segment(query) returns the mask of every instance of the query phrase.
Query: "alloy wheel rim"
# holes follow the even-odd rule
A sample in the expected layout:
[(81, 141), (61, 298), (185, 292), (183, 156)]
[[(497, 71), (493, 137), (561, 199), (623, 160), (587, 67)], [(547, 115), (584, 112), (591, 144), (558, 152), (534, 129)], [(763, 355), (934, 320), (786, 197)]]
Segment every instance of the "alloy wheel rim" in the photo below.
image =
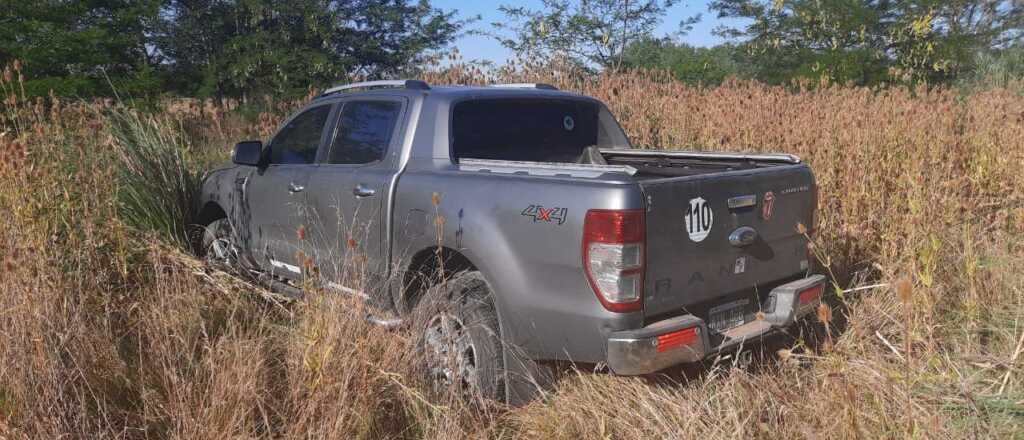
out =
[(465, 325), (462, 320), (447, 312), (442, 312), (432, 317), (426, 329), (424, 341), (428, 371), (438, 387), (448, 387), (456, 383), (461, 390), (472, 390), (476, 388), (478, 371), (476, 349)]
[(208, 246), (206, 250), (206, 260), (210, 263), (231, 267), (234, 260), (235, 248), (230, 238), (230, 234), (223, 227), (219, 227), (212, 232), (214, 238)]

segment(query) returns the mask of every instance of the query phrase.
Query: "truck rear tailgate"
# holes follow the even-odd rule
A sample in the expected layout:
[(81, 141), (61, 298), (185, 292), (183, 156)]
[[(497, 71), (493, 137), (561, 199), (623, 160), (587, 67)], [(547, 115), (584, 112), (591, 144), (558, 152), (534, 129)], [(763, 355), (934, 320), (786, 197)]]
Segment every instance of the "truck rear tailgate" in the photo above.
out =
[(644, 311), (648, 318), (688, 313), (703, 315), (712, 307), (729, 308), (732, 301), (746, 305), (741, 308), (748, 314), (757, 311), (757, 298), (745, 298), (760, 287), (804, 273), (808, 267), (806, 239), (798, 230), (798, 224), (813, 228), (816, 191), (813, 175), (807, 165), (796, 163), (681, 177), (656, 178), (639, 182), (647, 199), (647, 238)]

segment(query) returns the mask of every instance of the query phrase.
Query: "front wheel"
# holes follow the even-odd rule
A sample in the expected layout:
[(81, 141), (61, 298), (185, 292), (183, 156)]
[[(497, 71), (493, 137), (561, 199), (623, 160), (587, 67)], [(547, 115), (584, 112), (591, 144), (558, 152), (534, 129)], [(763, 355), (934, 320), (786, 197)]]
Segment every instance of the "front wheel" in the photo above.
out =
[(204, 260), (209, 264), (229, 268), (234, 267), (238, 261), (238, 252), (233, 239), (234, 235), (230, 222), (225, 217), (212, 222), (204, 228), (200, 250)]
[(440, 283), (429, 289), (414, 310), (414, 324), (416, 328), (418, 361), (421, 370), (437, 391), (454, 390), (460, 394), (475, 399), (504, 400), (504, 375), (499, 325), (490, 289), (483, 277), (478, 271), (462, 272), (448, 281)]

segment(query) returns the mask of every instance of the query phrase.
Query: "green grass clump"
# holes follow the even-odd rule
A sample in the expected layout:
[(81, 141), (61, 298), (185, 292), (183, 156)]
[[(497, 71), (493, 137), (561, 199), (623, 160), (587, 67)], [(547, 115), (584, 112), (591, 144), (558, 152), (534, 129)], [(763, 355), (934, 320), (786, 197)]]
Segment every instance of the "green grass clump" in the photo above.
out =
[(189, 233), (197, 215), (196, 203), (201, 182), (201, 173), (190, 166), (185, 154), (187, 149), (181, 136), (165, 124), (160, 124), (132, 110), (113, 110), (109, 119), (110, 127), (119, 155), (118, 191), (117, 196), (120, 217), (129, 226), (145, 231), (152, 231), (173, 242), (185, 246), (189, 244)]

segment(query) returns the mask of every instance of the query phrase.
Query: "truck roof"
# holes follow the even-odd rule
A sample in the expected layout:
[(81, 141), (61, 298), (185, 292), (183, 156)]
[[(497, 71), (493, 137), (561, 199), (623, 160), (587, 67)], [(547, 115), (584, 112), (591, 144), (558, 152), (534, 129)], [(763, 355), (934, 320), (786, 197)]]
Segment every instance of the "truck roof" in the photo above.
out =
[[(512, 97), (519, 97), (593, 99), (584, 95), (558, 90), (551, 86), (526, 84), (477, 86), (455, 85), (437, 85), (427, 86), (422, 82), (424, 88), (416, 88), (397, 86), (382, 88), (337, 90), (331, 89), (313, 101), (318, 102), (342, 98), (362, 96), (390, 96), (427, 97), (453, 101), (467, 98)], [(396, 84), (389, 81), (388, 84)]]

